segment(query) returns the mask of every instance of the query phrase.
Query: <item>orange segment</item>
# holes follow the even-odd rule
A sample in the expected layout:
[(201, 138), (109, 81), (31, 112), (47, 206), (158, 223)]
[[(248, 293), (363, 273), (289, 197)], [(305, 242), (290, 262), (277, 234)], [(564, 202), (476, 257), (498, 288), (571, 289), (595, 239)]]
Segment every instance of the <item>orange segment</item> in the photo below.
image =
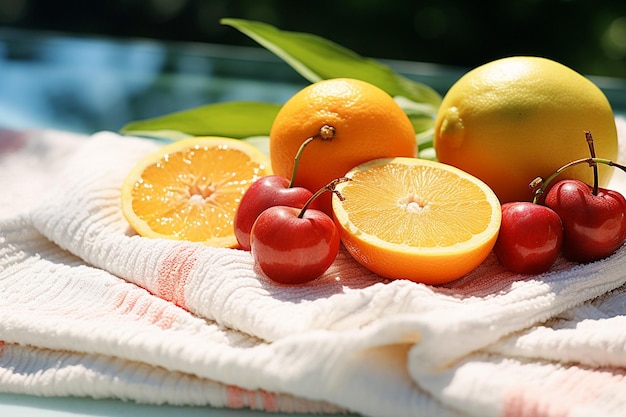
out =
[(382, 276), (394, 279), (403, 278), (430, 284), (441, 284), (459, 278), (476, 268), (488, 255), (494, 246), (500, 226), (501, 208), (495, 193), (483, 182), (459, 169), (441, 163), (413, 158), (384, 158), (371, 161), (353, 168), (347, 175), (353, 180), (338, 185), (337, 189), (346, 200), (333, 199), (333, 211), (344, 245), (355, 259), (369, 269)]
[(204, 137), (182, 140), (165, 146), (141, 160), (126, 178), (122, 187), (121, 203), (124, 216), (137, 233), (146, 237), (193, 241), (220, 247), (236, 247), (237, 243), (234, 233), (233, 221), (240, 199), (251, 184), (262, 176), (271, 174), (269, 158), (252, 145), (235, 139), (216, 137)]

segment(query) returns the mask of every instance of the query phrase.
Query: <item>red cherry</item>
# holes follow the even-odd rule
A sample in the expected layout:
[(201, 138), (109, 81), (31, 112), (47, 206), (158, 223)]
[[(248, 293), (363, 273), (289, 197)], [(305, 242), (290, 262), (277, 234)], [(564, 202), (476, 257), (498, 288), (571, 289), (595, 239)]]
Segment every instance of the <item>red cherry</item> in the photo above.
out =
[(282, 205), (291, 207), (302, 208), (312, 195), (312, 192), (305, 188), (301, 187), (290, 187), (290, 181), (286, 178), (280, 176), (272, 175), (261, 178), (252, 184), (241, 199), (234, 220), (234, 229), (236, 238), (241, 248), (245, 250), (251, 250), (250, 239), (250, 232), (255, 221), (260, 214), (269, 207)]
[(336, 257), (340, 246), (339, 234), (332, 219), (322, 211), (315, 209), (308, 209), (302, 213), (301, 209), (284, 206), (275, 206), (267, 209), (260, 214), (254, 223), (251, 233), (251, 249), (253, 257), (256, 263), (269, 278), (277, 282), (287, 284), (301, 284), (315, 279), (324, 273), (330, 266)]
[(599, 188), (596, 195), (592, 194), (594, 188), (579, 180), (563, 180), (556, 183), (549, 191), (545, 198), (545, 204), (553, 209), (562, 219), (564, 230), (564, 241), (563, 254), (567, 259), (579, 262), (589, 262), (604, 258), (610, 255), (620, 248), (626, 239), (626, 201), (622, 195), (616, 191)]
[(551, 268), (558, 256), (563, 242), (563, 229), (561, 220), (555, 211), (545, 206), (529, 202), (510, 202), (502, 205), (502, 219), (499, 235), (493, 250), (500, 263), (510, 271), (523, 274), (537, 274), (545, 272)]

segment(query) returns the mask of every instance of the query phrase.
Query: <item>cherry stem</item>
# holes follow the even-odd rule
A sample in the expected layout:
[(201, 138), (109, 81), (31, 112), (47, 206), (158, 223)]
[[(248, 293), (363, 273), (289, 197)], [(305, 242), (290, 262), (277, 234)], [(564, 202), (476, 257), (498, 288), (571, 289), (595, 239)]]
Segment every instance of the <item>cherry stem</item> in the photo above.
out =
[(562, 172), (568, 168), (576, 165), (585, 163), (592, 167), (599, 163), (608, 165), (620, 169), (626, 173), (626, 166), (619, 164), (607, 159), (594, 157), (590, 158), (584, 158), (573, 161), (561, 167), (544, 180), (540, 176), (531, 182), (531, 187), (534, 188), (541, 184), (540, 188), (536, 188), (533, 203), (537, 203), (538, 199), (545, 191), (550, 183)]
[(319, 129), (318, 133), (306, 139), (300, 146), (295, 156), (294, 162), (294, 166), (289, 184), (289, 188), (292, 188), (294, 186), (298, 168), (301, 157), (302, 154), (307, 145), (316, 139), (326, 140), (329, 141), (333, 139), (335, 135), (335, 128), (329, 125), (324, 125)]
[(331, 181), (326, 185), (315, 192), (307, 201), (303, 207), (298, 215), (298, 218), (303, 218), (304, 214), (312, 202), (322, 194), (329, 191), (335, 194), (341, 201), (346, 200), (336, 188), (337, 185), (344, 182), (350, 181), (353, 179), (346, 177), (341, 177), (335, 179)]
[[(593, 168), (593, 177), (594, 175), (593, 184), (593, 188), (592, 193), (595, 197), (598, 192), (598, 184), (599, 180), (598, 169), (597, 163), (593, 162), (594, 163), (590, 164)], [(594, 144), (592, 135), (590, 131), (585, 131), (585, 136), (589, 149), (591, 158), (595, 158), (596, 156)]]

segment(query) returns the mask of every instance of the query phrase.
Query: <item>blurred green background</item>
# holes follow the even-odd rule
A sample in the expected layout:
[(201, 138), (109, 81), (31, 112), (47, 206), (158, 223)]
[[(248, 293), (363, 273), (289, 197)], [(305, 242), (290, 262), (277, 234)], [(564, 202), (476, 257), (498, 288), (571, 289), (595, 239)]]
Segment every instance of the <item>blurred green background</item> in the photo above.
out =
[(585, 74), (626, 78), (626, 0), (522, 0), (508, 1), (488, 0), (474, 1), (452, 0), (330, 0), (305, 1), (283, 0), (123, 0), (92, 1), (81, 0), (0, 0), (0, 26), (27, 29), (49, 30), (99, 36), (151, 38), (165, 40), (202, 42), (233, 45), (257, 45), (234, 29), (218, 24), (221, 17), (234, 17), (262, 21), (284, 29), (318, 34), (368, 57), (426, 62), (469, 68), (504, 56), (528, 54), (543, 56), (559, 61)]

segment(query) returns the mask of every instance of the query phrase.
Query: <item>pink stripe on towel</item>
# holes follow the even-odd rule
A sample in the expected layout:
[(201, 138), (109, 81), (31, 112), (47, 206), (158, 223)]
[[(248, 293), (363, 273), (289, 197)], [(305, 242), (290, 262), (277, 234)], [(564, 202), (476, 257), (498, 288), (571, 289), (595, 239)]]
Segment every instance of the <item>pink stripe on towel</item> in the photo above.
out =
[(166, 303), (156, 303), (152, 297), (140, 290), (129, 289), (119, 294), (114, 305), (114, 310), (126, 316), (130, 316), (136, 320), (140, 320), (147, 319), (147, 321), (158, 326), (163, 329), (170, 329), (175, 320), (175, 316), (168, 309)]
[(268, 412), (278, 412), (279, 410), (277, 403), (276, 394), (274, 393), (263, 390), (255, 391), (246, 390), (236, 386), (227, 386), (227, 406), (230, 408), (249, 408), (252, 410), (262, 410)]
[(625, 383), (625, 371), (621, 369), (584, 369), (573, 366), (569, 368), (562, 368), (561, 372), (551, 378), (545, 378), (545, 383), (515, 385), (505, 396), (502, 416), (507, 417), (540, 417), (544, 416), (557, 417), (566, 417), (581, 406), (590, 405), (596, 402), (603, 402), (602, 397), (611, 393), (610, 388)]
[(190, 273), (197, 261), (196, 250), (188, 245), (182, 245), (177, 247), (174, 251), (168, 253), (162, 261), (158, 269), (158, 296), (183, 308), (186, 308), (185, 287)]

